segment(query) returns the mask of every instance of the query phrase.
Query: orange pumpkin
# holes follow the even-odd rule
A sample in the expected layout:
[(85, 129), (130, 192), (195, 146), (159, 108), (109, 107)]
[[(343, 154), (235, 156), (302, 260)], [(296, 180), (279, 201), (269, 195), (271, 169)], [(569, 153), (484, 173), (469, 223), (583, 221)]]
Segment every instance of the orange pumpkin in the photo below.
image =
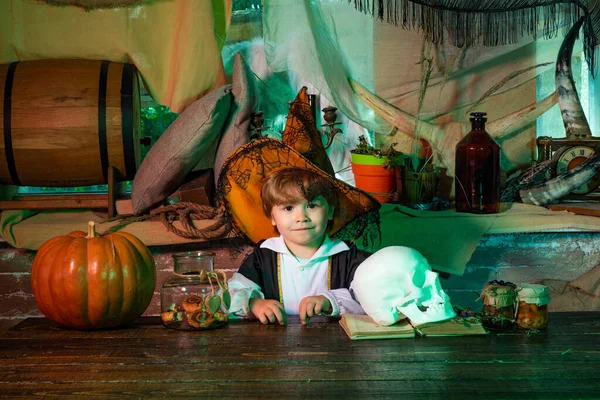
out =
[(40, 310), (48, 319), (62, 326), (80, 329), (91, 329), (115, 327), (131, 322), (142, 314), (149, 304), (153, 295), (156, 281), (156, 273), (154, 260), (148, 248), (135, 236), (124, 232), (110, 233), (101, 237), (96, 235), (94, 222), (89, 222), (88, 234), (78, 231), (62, 236), (50, 239), (41, 246), (33, 262), (31, 274), (31, 280), (34, 296)]

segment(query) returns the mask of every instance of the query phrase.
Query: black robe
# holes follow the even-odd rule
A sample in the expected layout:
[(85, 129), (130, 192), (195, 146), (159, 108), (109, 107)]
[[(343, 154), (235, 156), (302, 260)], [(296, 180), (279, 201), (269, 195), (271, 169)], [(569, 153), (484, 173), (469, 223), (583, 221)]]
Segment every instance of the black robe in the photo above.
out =
[[(259, 247), (261, 243), (259, 243), (252, 254), (248, 256), (239, 269), (238, 272), (255, 283), (259, 286), (266, 299), (279, 300), (279, 286), (277, 274), (277, 257), (278, 253), (270, 249)], [(349, 288), (357, 268), (371, 253), (359, 249), (354, 245), (349, 245), (349, 250), (338, 253), (332, 256), (331, 289)]]

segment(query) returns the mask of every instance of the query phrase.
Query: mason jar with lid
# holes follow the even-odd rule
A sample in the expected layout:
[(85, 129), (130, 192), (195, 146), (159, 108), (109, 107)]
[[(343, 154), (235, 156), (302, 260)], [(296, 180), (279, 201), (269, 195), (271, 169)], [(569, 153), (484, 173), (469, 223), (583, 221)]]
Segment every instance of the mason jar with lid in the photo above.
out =
[(484, 310), (482, 318), (482, 325), (488, 329), (503, 330), (513, 329), (514, 325), (516, 296), (516, 285), (510, 282), (493, 280), (485, 284), (481, 295), (484, 305)]
[(174, 271), (162, 284), (160, 291), (161, 297), (161, 318), (163, 325), (168, 328), (184, 330), (202, 330), (216, 328), (227, 324), (230, 298), (225, 272), (218, 273), (213, 271), (214, 253), (205, 251), (190, 252), (173, 254), (174, 266)]
[(529, 284), (523, 283), (517, 290), (518, 303), (517, 318), (517, 322), (520, 328), (525, 329), (532, 329), (537, 330), (546, 328), (548, 324), (548, 306), (550, 299), (548, 288), (546, 286), (538, 284)]

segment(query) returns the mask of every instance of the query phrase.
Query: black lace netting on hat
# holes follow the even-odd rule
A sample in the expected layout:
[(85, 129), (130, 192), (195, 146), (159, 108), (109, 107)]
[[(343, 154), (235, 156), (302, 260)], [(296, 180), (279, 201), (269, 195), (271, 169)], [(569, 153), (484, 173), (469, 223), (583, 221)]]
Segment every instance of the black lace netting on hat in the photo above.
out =
[[(238, 151), (235, 156), (226, 161), (217, 188), (219, 201), (226, 211), (226, 217), (228, 230), (252, 243), (248, 236), (233, 221), (231, 210), (231, 203), (226, 199), (232, 188), (230, 182), (234, 182), (242, 189), (248, 189), (248, 185), (253, 175), (258, 175), (262, 179), (279, 169), (296, 167), (303, 168), (310, 163), (305, 157), (299, 156), (281, 141), (272, 139), (260, 139), (245, 146)], [(334, 178), (325, 172), (317, 170), (319, 174), (331, 181), (337, 192), (341, 202), (343, 196), (353, 200), (344, 202), (345, 207), (338, 207), (335, 214), (344, 220), (350, 219), (352, 214), (357, 216), (348, 221), (338, 230), (332, 236), (346, 241), (355, 242), (362, 236), (364, 248), (373, 248), (379, 244), (380, 236), (380, 226), (379, 203), (366, 193)], [(261, 208), (250, 212), (262, 212)]]
[(335, 173), (332, 165), (327, 155), (321, 139), (321, 133), (317, 130), (315, 121), (309, 103), (298, 101), (294, 101), (291, 105), (285, 129), (282, 135), (282, 142), (297, 151), (326, 173), (333, 177)]

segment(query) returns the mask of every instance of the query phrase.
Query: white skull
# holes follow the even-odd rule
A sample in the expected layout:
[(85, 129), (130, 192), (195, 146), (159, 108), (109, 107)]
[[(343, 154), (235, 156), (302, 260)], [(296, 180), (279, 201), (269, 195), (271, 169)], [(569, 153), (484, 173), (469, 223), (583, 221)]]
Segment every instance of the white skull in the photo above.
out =
[(426, 259), (416, 250), (408, 247), (398, 246), (391, 246), (382, 249), (367, 258), (356, 270), (353, 283), (353, 289), (356, 297), (366, 313), (378, 324), (387, 326), (407, 317), (415, 324), (440, 321), (452, 318), (456, 315), (452, 308), (449, 296), (442, 290), (437, 273), (433, 272)]

